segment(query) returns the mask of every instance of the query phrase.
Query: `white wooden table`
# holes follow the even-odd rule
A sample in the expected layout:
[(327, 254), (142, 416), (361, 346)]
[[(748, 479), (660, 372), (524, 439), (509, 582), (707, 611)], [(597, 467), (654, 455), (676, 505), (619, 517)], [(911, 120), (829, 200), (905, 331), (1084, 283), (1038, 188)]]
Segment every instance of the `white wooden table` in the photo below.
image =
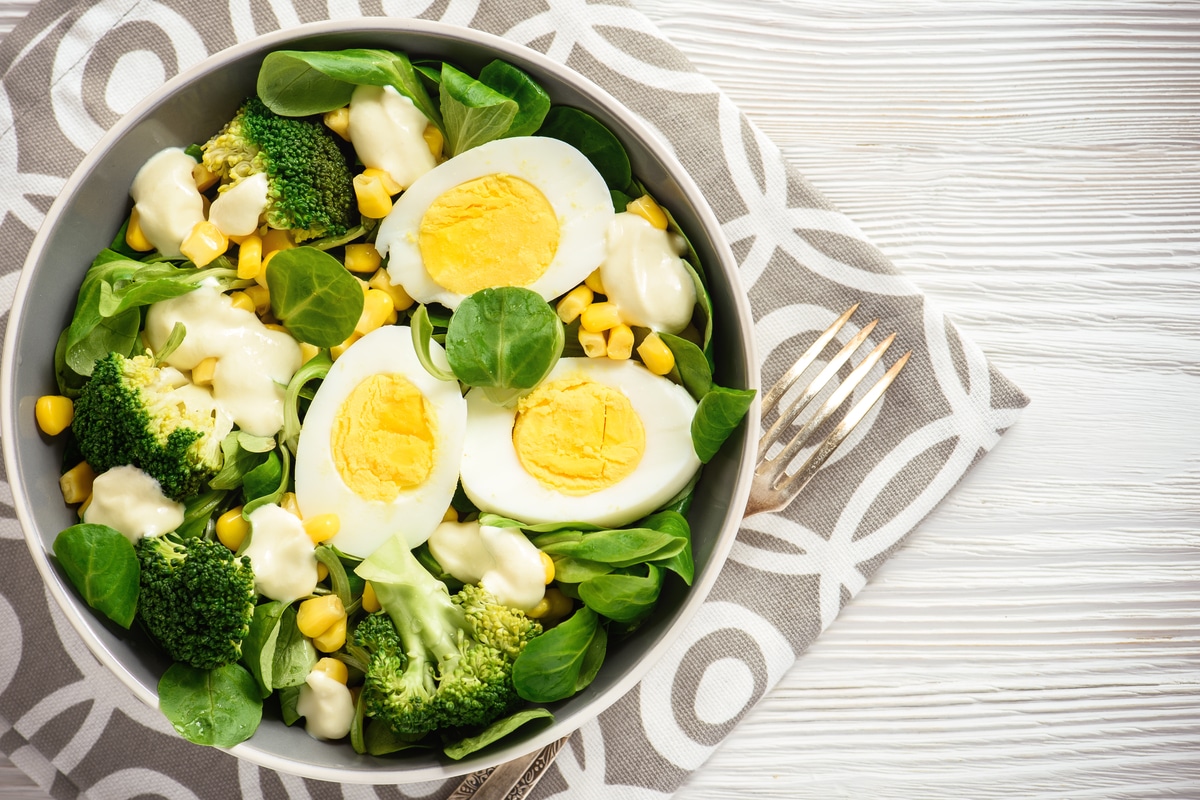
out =
[[(839, 0), (634, 0), (763, 130), (985, 349), (1034, 399), (1019, 423), (919, 530), (679, 794), (681, 798), (1103, 798), (1200, 797), (1200, 341), (1200, 6), (1194, 3), (1061, 0)], [(0, 759), (0, 800), (46, 800), (15, 768)], [(6, 32), (34, 3), (0, 0), (0, 33)]]

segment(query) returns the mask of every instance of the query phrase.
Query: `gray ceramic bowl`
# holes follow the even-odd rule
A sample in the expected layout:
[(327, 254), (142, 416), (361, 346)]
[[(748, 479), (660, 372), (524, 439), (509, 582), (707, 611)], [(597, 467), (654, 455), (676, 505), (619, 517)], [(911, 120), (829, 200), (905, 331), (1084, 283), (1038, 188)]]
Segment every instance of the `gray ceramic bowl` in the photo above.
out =
[[(527, 70), (548, 90), (555, 103), (583, 108), (605, 123), (627, 146), (635, 173), (676, 217), (691, 239), (707, 269), (718, 327), (717, 370), (724, 385), (757, 389), (751, 315), (729, 247), (697, 187), (665, 145), (618, 102), (579, 75), (533, 51), (484, 33), (429, 22), (366, 19), (318, 23), (271, 34), (219, 53), (166, 84), (125, 116), (81, 163), (50, 210), (26, 261), (8, 326), (0, 391), (4, 456), (16, 508), (34, 560), (48, 588), (88, 647), (145, 703), (157, 707), (156, 683), (169, 662), (139, 634), (109, 625), (81, 602), (50, 553), (55, 535), (77, 519), (62, 502), (57, 482), (62, 452), (36, 429), (33, 407), (38, 396), (56, 393), (52, 370), (54, 342), (73, 312), (75, 289), (95, 254), (107, 245), (129, 211), (125, 189), (145, 159), (161, 148), (206, 140), (254, 89), (259, 62), (270, 50), (378, 47), (447, 60), (474, 70), (499, 57)], [(748, 493), (757, 408), (706, 470), (691, 513), (697, 575), (691, 591), (665, 591), (654, 618), (633, 636), (613, 647), (595, 683), (578, 695), (555, 706), (555, 723), (454, 763), (435, 753), (387, 759), (356, 755), (348, 744), (321, 743), (308, 737), (301, 726), (290, 728), (268, 717), (251, 739), (231, 749), (235, 755), (273, 769), (323, 780), (353, 783), (398, 783), (444, 778), (495, 765), (548, 743), (581, 727), (632, 688), (669, 646), (711, 588), (735, 536)]]

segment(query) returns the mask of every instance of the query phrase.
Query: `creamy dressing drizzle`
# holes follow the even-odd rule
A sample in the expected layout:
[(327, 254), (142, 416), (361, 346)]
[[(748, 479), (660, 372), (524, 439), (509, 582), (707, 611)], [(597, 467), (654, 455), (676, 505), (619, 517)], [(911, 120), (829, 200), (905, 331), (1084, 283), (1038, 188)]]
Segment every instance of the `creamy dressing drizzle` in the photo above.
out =
[(318, 581), (317, 564), (314, 552), (315, 546), (305, 531), (299, 518), (277, 505), (267, 504), (253, 510), (247, 518), (251, 526), (250, 543), (241, 554), (249, 557), (254, 574), (256, 591), (270, 599), (289, 602), (311, 595)]
[(117, 466), (99, 475), (94, 479), (92, 499), (82, 517), (85, 523), (106, 525), (117, 530), (133, 543), (145, 536), (153, 537), (175, 530), (183, 523), (185, 511), (184, 505), (165, 497), (158, 482), (152, 477), (134, 466)]
[(349, 107), (350, 121), (350, 139), (359, 158), (365, 166), (384, 170), (403, 188), (407, 188), (419, 177), (433, 168), (436, 162), (423, 135), (428, 122), (423, 113), (414, 106), (411, 100), (401, 95), (393, 87), (359, 86), (353, 92)]
[(431, 553), (446, 572), (463, 583), (477, 583), (493, 594), (501, 604), (525, 611), (532, 609), (543, 598), (545, 590), (545, 568), (538, 550), (519, 529), (482, 526), (477, 522), (444, 522), (436, 528), (428, 541)]
[(146, 238), (166, 258), (181, 257), (180, 246), (197, 222), (204, 221), (204, 200), (196, 185), (192, 170), (197, 162), (180, 148), (171, 147), (160, 151), (146, 161), (135, 177), (130, 193), (135, 202), (141, 229)]
[(622, 319), (626, 324), (668, 333), (679, 333), (690, 322), (697, 299), (694, 282), (683, 260), (679, 237), (654, 227), (641, 216), (627, 212), (615, 215), (609, 226), (607, 254), (599, 269), (608, 299), (617, 305)]

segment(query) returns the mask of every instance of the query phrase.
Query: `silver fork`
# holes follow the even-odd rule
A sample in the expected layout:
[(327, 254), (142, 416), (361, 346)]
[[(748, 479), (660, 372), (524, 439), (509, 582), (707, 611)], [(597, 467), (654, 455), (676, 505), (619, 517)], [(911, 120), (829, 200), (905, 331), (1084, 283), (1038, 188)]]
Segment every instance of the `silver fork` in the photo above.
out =
[[(866, 325), (842, 347), (801, 393), (781, 412), (759, 440), (758, 457), (745, 516), (782, 509), (790, 503), (883, 395), (910, 358), (911, 350), (902, 355), (850, 410), (800, 467), (791, 473), (787, 471), (809, 437), (837, 411), (894, 342), (896, 334), (892, 333), (875, 347), (852, 371), (810, 418), (805, 421), (777, 453), (769, 453), (866, 340), (878, 324), (877, 318)], [(836, 320), (771, 388), (761, 402), (761, 420), (765, 429), (769, 414), (817, 359), (858, 308), (857, 303)]]

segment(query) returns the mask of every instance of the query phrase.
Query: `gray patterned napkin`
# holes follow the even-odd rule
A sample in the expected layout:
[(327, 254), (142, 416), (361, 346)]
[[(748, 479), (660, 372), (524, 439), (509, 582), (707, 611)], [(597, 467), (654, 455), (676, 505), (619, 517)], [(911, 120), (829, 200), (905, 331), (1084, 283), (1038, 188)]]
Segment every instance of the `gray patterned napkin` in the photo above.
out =
[[(622, 101), (662, 135), (699, 183), (734, 247), (754, 313), (765, 387), (842, 311), (857, 299), (915, 355), (898, 383), (787, 514), (758, 516), (746, 522), (710, 598), (668, 655), (637, 688), (573, 737), (534, 796), (579, 798), (662, 797), (675, 791), (860, 589), (874, 571), (1014, 421), (1027, 399), (841, 216), (784, 162), (778, 150), (640, 14), (621, 2), (474, 0), (129, 0), (44, 0), (0, 47), (0, 173), (6, 176), (0, 191), (0, 305), (6, 321), (20, 266), (48, 206), (82, 156), (125, 110), (167, 78), (225, 47), (273, 29), (321, 19), (367, 15), (416, 16), (479, 28), (536, 49), (576, 69)], [(90, 655), (46, 593), (25, 548), (7, 483), (0, 484), (0, 563), (5, 565), (0, 605), (0, 749), (55, 798), (161, 796), (172, 798), (297, 798), (444, 797), (457, 781), (398, 787), (344, 787), (282, 775), (179, 740), (156, 711), (145, 708)]]

